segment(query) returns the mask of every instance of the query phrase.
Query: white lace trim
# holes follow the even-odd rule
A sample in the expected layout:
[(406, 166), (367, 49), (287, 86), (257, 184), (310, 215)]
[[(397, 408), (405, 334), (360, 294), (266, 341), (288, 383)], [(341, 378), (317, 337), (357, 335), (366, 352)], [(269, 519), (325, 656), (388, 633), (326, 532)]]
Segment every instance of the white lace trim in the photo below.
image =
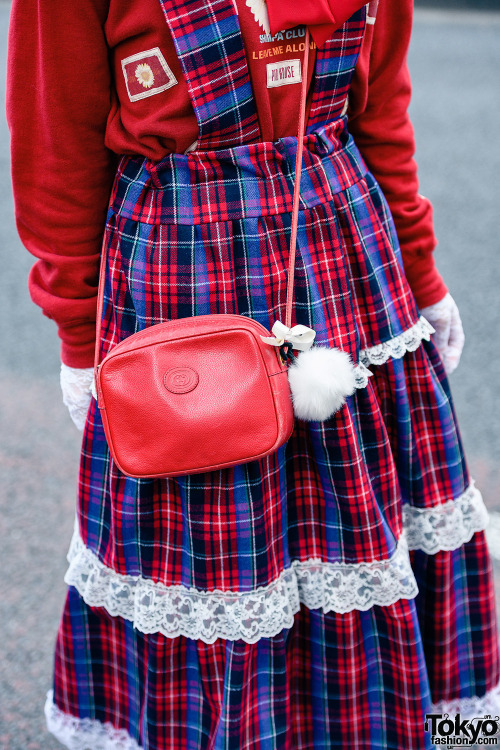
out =
[(82, 719), (61, 711), (54, 702), (52, 689), (47, 694), (45, 709), (47, 728), (61, 743), (71, 750), (141, 750), (141, 746), (123, 729), (118, 729), (109, 722), (102, 723), (98, 720), (86, 718)]
[(372, 372), (360, 361), (354, 369), (355, 373), (355, 389), (361, 389), (366, 388), (369, 378), (373, 376), (373, 372)]
[[(52, 689), (47, 694), (45, 706), (45, 713), (48, 730), (64, 745), (71, 750), (143, 750), (125, 729), (118, 729), (109, 722), (103, 723), (97, 720), (87, 718), (81, 719), (60, 710), (55, 704)], [(500, 682), (496, 687), (489, 691), (483, 696), (475, 696), (433, 703), (429, 713), (447, 714), (451, 717), (460, 712), (462, 719), (489, 716), (494, 718), (500, 714)]]
[(361, 363), (367, 366), (371, 364), (378, 365), (384, 364), (391, 358), (397, 359), (403, 357), (407, 351), (415, 351), (424, 339), (429, 341), (431, 334), (436, 331), (422, 315), (418, 322), (408, 330), (388, 341), (366, 349), (362, 350), (359, 357)]
[(442, 550), (454, 550), (470, 540), (475, 532), (484, 530), (488, 524), (489, 517), (480, 492), (472, 481), (468, 488), (458, 499), (449, 501), (431, 508), (422, 509), (405, 505), (403, 509), (403, 525), (409, 549), (418, 549), (430, 555)]
[(450, 716), (459, 712), (463, 718), (483, 717), (489, 715), (494, 718), (500, 715), (500, 681), (494, 688), (489, 691), (483, 696), (476, 696), (460, 698), (447, 701), (439, 701), (432, 705), (432, 712), (437, 713), (448, 713)]
[(387, 606), (403, 598), (413, 598), (419, 592), (409, 559), (407, 543), (403, 535), (400, 539), (395, 553), (390, 559), (356, 564), (328, 563), (318, 560), (295, 561), (271, 584), (246, 592), (213, 590), (208, 592), (180, 585), (168, 586), (138, 576), (122, 575), (105, 566), (92, 551), (86, 548), (76, 528), (68, 554), (69, 567), (65, 576), (66, 583), (76, 587), (88, 606), (103, 607), (113, 616), (120, 616), (133, 622), (135, 628), (144, 633), (160, 632), (167, 637), (184, 636), (210, 643), (219, 638), (243, 640), (250, 644), (264, 637), (272, 637), (285, 628), (291, 628), (301, 603), (310, 608), (343, 613), (355, 610), (367, 610), (376, 605)]
[(343, 613), (355, 610), (366, 610), (375, 605), (387, 606), (402, 598), (414, 598), (418, 590), (408, 556), (408, 549), (421, 550), (428, 554), (456, 549), (472, 538), (473, 534), (486, 528), (489, 517), (480, 492), (472, 481), (467, 490), (458, 498), (428, 509), (420, 509), (407, 506), (403, 507), (403, 533), (399, 540), (395, 554), (389, 560), (355, 563), (329, 563), (314, 559), (295, 562), (271, 583), (248, 592), (214, 590), (205, 591), (180, 585), (169, 586), (137, 576), (119, 574), (104, 565), (92, 551), (85, 547), (79, 533), (77, 521), (68, 553), (69, 566), (64, 579), (68, 585), (75, 586), (88, 606), (103, 607), (113, 616), (120, 616), (133, 622), (135, 627), (143, 633), (160, 632), (169, 638), (180, 635), (210, 643), (219, 638), (242, 639), (250, 644), (264, 637), (272, 637), (283, 629), (292, 627), (295, 615), (302, 603), (309, 608)]

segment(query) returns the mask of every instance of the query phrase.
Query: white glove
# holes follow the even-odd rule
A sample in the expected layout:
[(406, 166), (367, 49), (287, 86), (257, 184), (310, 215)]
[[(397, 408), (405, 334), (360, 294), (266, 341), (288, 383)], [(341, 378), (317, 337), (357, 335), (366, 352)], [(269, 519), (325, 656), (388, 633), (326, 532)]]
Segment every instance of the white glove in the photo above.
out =
[(71, 368), (61, 362), (60, 382), (63, 395), (63, 402), (68, 408), (71, 418), (78, 429), (82, 431), (85, 426), (86, 418), (91, 399), (91, 387), (94, 375), (94, 368)]
[(438, 303), (421, 309), (421, 314), (429, 321), (436, 331), (433, 335), (433, 340), (440, 353), (447, 375), (451, 374), (458, 366), (463, 348), (465, 339), (462, 323), (458, 308), (451, 294), (447, 293)]

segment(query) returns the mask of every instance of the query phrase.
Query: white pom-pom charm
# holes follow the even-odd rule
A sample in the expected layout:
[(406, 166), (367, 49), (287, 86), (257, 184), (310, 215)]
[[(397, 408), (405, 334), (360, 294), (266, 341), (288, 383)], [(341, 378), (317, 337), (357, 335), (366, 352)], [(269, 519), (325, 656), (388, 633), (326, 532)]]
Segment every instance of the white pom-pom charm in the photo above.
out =
[[(276, 320), (272, 329), (274, 337), (261, 337), (264, 342), (280, 348), (282, 360), (293, 360), (288, 367), (288, 376), (291, 392), (294, 413), (297, 418), (309, 421), (322, 421), (329, 418), (343, 406), (347, 397), (354, 393), (356, 385), (356, 376), (354, 367), (348, 354), (340, 349), (313, 345), (316, 334), (314, 330), (300, 324), (290, 328)], [(300, 351), (296, 359), (291, 352), (291, 348)]]
[(354, 367), (348, 354), (342, 350), (320, 346), (314, 346), (306, 351), (302, 351), (288, 368), (288, 375), (291, 391), (294, 413), (297, 418), (309, 421), (322, 421), (329, 418), (343, 406), (347, 397), (353, 394), (355, 390), (355, 372)]

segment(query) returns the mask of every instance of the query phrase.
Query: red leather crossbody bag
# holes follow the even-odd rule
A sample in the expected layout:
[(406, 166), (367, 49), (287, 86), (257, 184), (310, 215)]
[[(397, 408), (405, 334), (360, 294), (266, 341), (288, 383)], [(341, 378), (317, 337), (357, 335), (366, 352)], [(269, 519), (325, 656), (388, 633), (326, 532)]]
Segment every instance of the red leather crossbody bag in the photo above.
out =
[[(115, 346), (99, 364), (99, 344), (95, 356), (95, 384), (98, 403), (110, 452), (119, 470), (130, 477), (163, 477), (210, 471), (262, 458), (275, 451), (289, 439), (293, 430), (294, 416), (287, 370), (287, 347), (273, 345), (263, 340), (271, 337), (270, 332), (258, 322), (246, 316), (235, 314), (211, 314), (172, 320), (149, 327), (128, 337)], [(286, 327), (290, 328), (303, 140), (304, 136), (309, 36), (307, 31), (302, 76), (301, 104), (295, 177), (286, 308)], [(102, 257), (98, 297), (97, 336), (98, 343), (102, 317), (106, 258)], [(299, 326), (307, 333), (315, 335), (310, 329)]]

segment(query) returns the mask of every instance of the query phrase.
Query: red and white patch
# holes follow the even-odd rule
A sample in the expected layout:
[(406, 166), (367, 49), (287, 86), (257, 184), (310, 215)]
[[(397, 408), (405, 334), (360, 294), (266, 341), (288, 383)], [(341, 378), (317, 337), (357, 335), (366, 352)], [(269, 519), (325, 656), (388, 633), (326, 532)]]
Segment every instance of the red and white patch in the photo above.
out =
[(132, 102), (157, 94), (168, 89), (177, 84), (177, 80), (172, 72), (159, 48), (155, 48), (127, 57), (121, 61), (122, 68), (129, 97)]
[(300, 59), (294, 59), (285, 61), (267, 64), (267, 87), (270, 88), (302, 82), (301, 67)]

